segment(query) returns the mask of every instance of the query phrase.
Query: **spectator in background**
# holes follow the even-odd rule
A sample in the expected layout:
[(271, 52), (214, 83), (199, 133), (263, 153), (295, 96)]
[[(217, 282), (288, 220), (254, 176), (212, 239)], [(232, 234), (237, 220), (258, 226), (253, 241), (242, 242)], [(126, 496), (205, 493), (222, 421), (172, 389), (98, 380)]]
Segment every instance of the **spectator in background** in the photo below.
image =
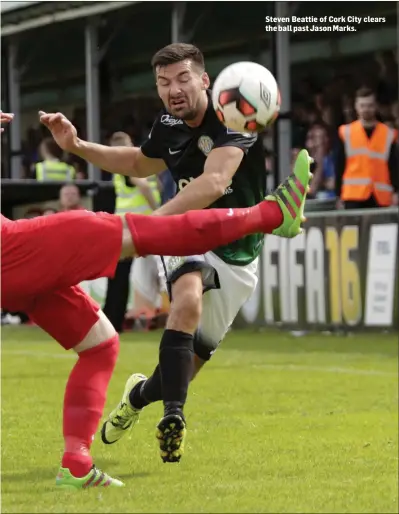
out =
[[(113, 179), (116, 196), (116, 201), (115, 214), (123, 214), (127, 212), (134, 212), (138, 214), (146, 214), (150, 215), (154, 210), (158, 208), (160, 201), (160, 196), (157, 190), (156, 180), (151, 180), (143, 178), (130, 177), (114, 174)], [(116, 269), (114, 277), (108, 280), (107, 294), (104, 308), (104, 312), (113, 325), (116, 331), (120, 333), (123, 331), (123, 325), (129, 296), (130, 284), (130, 276), (133, 259), (129, 258), (120, 261)], [(133, 146), (133, 142), (128, 134), (124, 132), (115, 132), (110, 139), (110, 146)], [(149, 257), (139, 259), (146, 263)], [(147, 275), (142, 271), (143, 277)]]
[(343, 121), (346, 125), (347, 124), (351, 123), (356, 120), (356, 113), (354, 107), (354, 100), (348, 95), (344, 95), (342, 102), (342, 107)]
[(299, 103), (294, 103), (292, 107), (292, 143), (294, 147), (302, 147), (306, 139), (307, 128), (306, 123), (306, 111), (305, 106)]
[(315, 108), (311, 106), (306, 110), (306, 113), (305, 122), (308, 128), (308, 129), (314, 125), (316, 123), (320, 121), (320, 112)]
[(334, 111), (332, 106), (330, 105), (325, 105), (321, 111), (321, 120), (325, 125), (330, 127), (334, 127), (335, 121)]
[(57, 210), (51, 207), (46, 207), (43, 211), (43, 216), (47, 216), (55, 214), (58, 212)]
[(306, 140), (306, 147), (310, 155), (315, 161), (314, 177), (311, 184), (311, 195), (315, 198), (323, 199), (335, 197), (335, 178), (334, 163), (332, 155), (332, 146), (328, 131), (327, 126), (321, 123), (316, 123), (309, 129)]
[(73, 167), (62, 160), (63, 156), (63, 151), (55, 142), (52, 138), (45, 138), (40, 145), (39, 150), (42, 161), (34, 165), (35, 176), (38, 181), (57, 181), (64, 182), (73, 180), (75, 176), (75, 170)]
[[(114, 174), (113, 179), (116, 196), (116, 214), (123, 214), (126, 212), (133, 212), (149, 214), (154, 210), (158, 208), (160, 202), (159, 193), (156, 182), (156, 177), (140, 178), (134, 177), (130, 177)], [(115, 132), (110, 139), (110, 146), (134, 146), (132, 140), (128, 134), (124, 132)]]
[(87, 173), (87, 162), (82, 159), (81, 159), (77, 156), (71, 156), (69, 160), (68, 158), (68, 163), (72, 165), (74, 167), (76, 175), (75, 174), (75, 179), (80, 180), (85, 180), (88, 178)]
[(42, 216), (43, 213), (42, 212), (39, 208), (31, 208), (27, 211), (25, 212), (24, 217), (26, 219), (32, 219), (39, 216)]
[(291, 167), (293, 167), (296, 159), (301, 149), (302, 148), (295, 147), (291, 149)]
[(385, 207), (392, 205), (398, 205), (398, 185), (397, 132), (377, 120), (377, 106), (375, 94), (371, 89), (361, 88), (356, 94), (355, 107), (359, 120), (339, 127), (339, 142), (336, 158), (336, 192), (338, 199), (337, 208), (362, 208)]
[(314, 96), (314, 104), (318, 112), (322, 112), (325, 104), (324, 101), (324, 96), (322, 91), (318, 91)]
[[(162, 267), (161, 258), (150, 255), (143, 258), (136, 258), (133, 263), (133, 267), (131, 273), (131, 282), (134, 294), (133, 299), (133, 308), (125, 314), (127, 319), (146, 320), (147, 325), (151, 324), (151, 320), (155, 320), (157, 313), (167, 314), (169, 310), (169, 299), (166, 287), (164, 288), (160, 278), (162, 274)], [(176, 195), (176, 185), (170, 172), (167, 168), (166, 170), (157, 175), (157, 180), (161, 205), (165, 204)], [(157, 324), (158, 328), (165, 325)], [(162, 322), (165, 323), (165, 318)]]
[(78, 187), (74, 184), (65, 184), (60, 190), (59, 198), (61, 209), (61, 211), (81, 210), (85, 208), (81, 204), (81, 200), (80, 191)]

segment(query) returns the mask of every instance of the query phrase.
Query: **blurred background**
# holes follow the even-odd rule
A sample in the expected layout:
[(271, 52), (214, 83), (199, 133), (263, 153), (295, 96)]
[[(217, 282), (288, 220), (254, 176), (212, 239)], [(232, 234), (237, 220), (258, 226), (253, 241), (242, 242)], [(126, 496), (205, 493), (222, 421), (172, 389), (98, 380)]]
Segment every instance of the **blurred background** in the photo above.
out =
[[(207, 70), (212, 80), (228, 64), (243, 60), (256, 61), (274, 71), (283, 95), (281, 115), (270, 131), (262, 135), (265, 155), (265, 180), (269, 190), (288, 174), (291, 162), (300, 148), (306, 147), (314, 158), (318, 178), (309, 201), (310, 223), (321, 227), (323, 252), (328, 252), (325, 226), (333, 223), (339, 237), (346, 224), (337, 214), (336, 155), (339, 145), (338, 126), (356, 121), (355, 94), (360, 87), (369, 87), (375, 94), (377, 119), (392, 129), (399, 129), (398, 74), (398, 4), (394, 2), (144, 2), (137, 1), (94, 2), (19, 2), (1, 3), (1, 104), (3, 112), (15, 112), (15, 120), (1, 138), (2, 213), (12, 218), (42, 215), (75, 208), (115, 211), (115, 189), (110, 174), (97, 169), (51, 145), (46, 129), (38, 123), (38, 111), (61, 111), (76, 125), (80, 137), (108, 145), (114, 132), (120, 131), (130, 136), (132, 143), (139, 146), (147, 136), (160, 105), (150, 64), (151, 56), (161, 47), (173, 41), (192, 42), (204, 52)], [(351, 326), (362, 325), (367, 307), (368, 288), (369, 249), (384, 237), (392, 242), (392, 273), (385, 280), (396, 285), (396, 237), (380, 228), (380, 239), (368, 239), (372, 224), (397, 226), (397, 209), (382, 206), (379, 215), (366, 212), (355, 220), (347, 218), (349, 225), (358, 227), (358, 245), (351, 254), (359, 270), (359, 301), (351, 288), (344, 287), (350, 302), (361, 302), (361, 314), (353, 322), (341, 315), (339, 323), (331, 317), (332, 305), (345, 299), (335, 300), (330, 292), (342, 278), (340, 270), (336, 278), (327, 257), (319, 280), (330, 274), (322, 293), (326, 300), (326, 314), (313, 319), (308, 306), (302, 311), (291, 299), (293, 293), (306, 304), (307, 274), (298, 283), (295, 292), (284, 293), (286, 287), (281, 280), (273, 287), (273, 313), (267, 316), (261, 313), (266, 301), (263, 293), (251, 301), (244, 322), (285, 322), (300, 326), (335, 323)], [(363, 19), (354, 32), (342, 31), (279, 33), (265, 31), (265, 16), (298, 16), (357, 16)], [(396, 288), (386, 298), (388, 313), (379, 325), (392, 327), (394, 323)], [(163, 202), (174, 193), (167, 173), (157, 184)], [(46, 176), (44, 163), (57, 160), (59, 167)], [(59, 194), (65, 180), (77, 185)], [(307, 251), (307, 240), (294, 251)], [(104, 299), (106, 286), (94, 294)], [(284, 259), (280, 257), (276, 270), (282, 269)], [(277, 252), (289, 251), (278, 247)]]

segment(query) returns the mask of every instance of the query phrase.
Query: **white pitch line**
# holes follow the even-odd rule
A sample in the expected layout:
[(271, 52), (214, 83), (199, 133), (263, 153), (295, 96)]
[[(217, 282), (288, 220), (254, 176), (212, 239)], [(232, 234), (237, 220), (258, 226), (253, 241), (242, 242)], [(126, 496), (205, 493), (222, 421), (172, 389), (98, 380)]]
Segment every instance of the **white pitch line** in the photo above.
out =
[[(388, 372), (370, 369), (368, 370), (352, 368), (332, 367), (322, 367), (301, 365), (289, 364), (285, 365), (273, 364), (253, 364), (249, 366), (256, 369), (267, 369), (285, 371), (304, 371), (311, 372), (341, 374), (361, 375), (372, 376), (398, 376), (397, 373)], [(7, 355), (15, 355), (30, 356), (38, 358), (65, 359), (76, 359), (77, 358), (76, 354), (71, 353), (59, 354), (42, 352), (38, 352), (26, 350), (4, 350), (0, 353)], [(223, 368), (228, 367), (229, 363), (224, 363)]]

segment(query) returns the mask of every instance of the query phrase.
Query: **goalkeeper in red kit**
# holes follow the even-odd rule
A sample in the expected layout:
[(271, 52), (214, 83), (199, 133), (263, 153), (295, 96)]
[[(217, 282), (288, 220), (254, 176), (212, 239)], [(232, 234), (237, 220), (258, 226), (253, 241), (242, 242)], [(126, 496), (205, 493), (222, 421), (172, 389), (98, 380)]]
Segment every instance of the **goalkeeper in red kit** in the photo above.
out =
[[(83, 489), (90, 487), (120, 487), (125, 484), (95, 467), (90, 452), (90, 447), (104, 409), (108, 385), (116, 363), (119, 349), (118, 335), (99, 307), (77, 284), (100, 277), (113, 277), (119, 258), (150, 255), (188, 256), (202, 253), (254, 233), (272, 233), (282, 222), (275, 214), (280, 208), (278, 200), (272, 198), (250, 208), (198, 210), (171, 216), (147, 216), (128, 214), (122, 217), (105, 213), (95, 213), (87, 211), (74, 211), (26, 220), (11, 221), (1, 215), (1, 237), (2, 307), (12, 311), (22, 311), (67, 350), (72, 349), (78, 354), (78, 359), (69, 377), (64, 398), (63, 420), (64, 452), (56, 483), (60, 488)], [(60, 123), (65, 139), (77, 137), (73, 127), (65, 118), (57, 116), (54, 122), (50, 120), (49, 125)], [(292, 237), (299, 232), (303, 212), (299, 212), (292, 219)], [(1, 123), (12, 121), (12, 115), (1, 113)]]

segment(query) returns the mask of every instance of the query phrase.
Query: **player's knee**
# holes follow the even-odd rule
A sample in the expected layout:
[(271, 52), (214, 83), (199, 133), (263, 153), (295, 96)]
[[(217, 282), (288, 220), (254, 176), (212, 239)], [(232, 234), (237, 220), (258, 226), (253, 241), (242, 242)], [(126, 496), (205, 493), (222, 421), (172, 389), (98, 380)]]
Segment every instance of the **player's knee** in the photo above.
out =
[(113, 326), (101, 309), (98, 314), (99, 318), (82, 341), (78, 345), (73, 348), (78, 353), (88, 349), (93, 348), (99, 345), (116, 337), (117, 334)]
[(180, 277), (173, 286), (172, 293), (172, 301), (167, 326), (167, 328), (189, 333), (194, 333), (198, 325), (202, 310), (202, 278), (196, 274), (191, 274)]
[(202, 308), (202, 293), (197, 295), (195, 291), (186, 291), (172, 301), (168, 322), (168, 328), (170, 329), (177, 330), (189, 333), (194, 333), (198, 325)]

